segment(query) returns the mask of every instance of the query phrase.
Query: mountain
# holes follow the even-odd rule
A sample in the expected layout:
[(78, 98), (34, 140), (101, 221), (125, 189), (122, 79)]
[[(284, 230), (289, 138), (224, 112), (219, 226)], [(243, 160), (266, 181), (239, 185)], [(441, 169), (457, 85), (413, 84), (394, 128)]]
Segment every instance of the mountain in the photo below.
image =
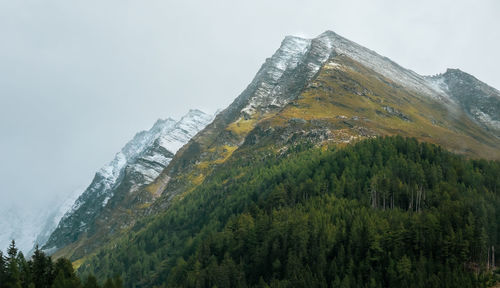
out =
[(86, 253), (79, 250), (84, 247), (86, 252), (93, 249), (87, 245), (100, 245), (111, 235), (117, 233), (123, 228), (133, 224), (139, 213), (159, 196), (141, 189), (152, 182), (169, 163), (176, 151), (181, 147), (194, 135), (211, 121), (213, 117), (198, 110), (191, 110), (178, 121), (172, 119), (158, 120), (150, 130), (140, 132), (118, 152), (113, 160), (98, 171), (89, 187), (78, 197), (72, 206), (64, 215), (56, 227), (52, 227), (50, 222), (44, 233), (51, 236), (47, 238), (42, 233), (38, 238), (40, 246), (49, 253), (54, 253), (64, 246), (66, 254), (69, 248), (72, 253)]
[[(82, 234), (76, 221), (67, 234), (85, 238), (83, 246), (60, 242), (58, 255), (71, 257), (81, 274), (92, 273), (103, 279), (120, 273), (129, 287), (185, 286), (263, 286), (306, 287), (308, 283), (326, 286), (358, 287), (369, 282), (372, 287), (404, 286), (421, 280), (421, 287), (437, 286), (442, 280), (474, 287), (472, 268), (490, 266), (491, 247), (500, 244), (497, 235), (499, 197), (497, 187), (498, 162), (471, 159), (500, 160), (500, 139), (498, 131), (500, 92), (460, 70), (449, 70), (437, 76), (423, 76), (402, 67), (391, 60), (329, 31), (312, 39), (286, 37), (274, 55), (266, 60), (248, 87), (225, 109), (175, 153), (168, 164), (157, 170), (157, 177), (135, 192), (146, 200), (141, 208), (126, 212), (121, 207), (130, 207), (125, 197), (105, 203), (117, 208), (96, 218), (94, 227), (107, 227)], [(408, 273), (417, 268), (421, 277), (411, 283)], [(110, 224), (123, 218), (128, 225), (118, 226)], [(125, 232), (112, 234), (119, 229)]]
[(500, 92), (465, 73), (452, 70), (434, 77), (422, 76), (395, 63), (389, 59), (342, 37), (328, 30), (316, 38), (310, 39), (289, 36), (284, 39), (280, 47), (271, 58), (267, 59), (251, 83), (233, 103), (216, 117), (214, 121), (197, 135), (175, 155), (172, 162), (156, 181), (169, 184), (164, 191), (155, 191), (167, 195), (155, 203), (158, 212), (166, 208), (171, 198), (200, 184), (213, 167), (222, 163), (244, 144), (252, 149), (257, 145), (273, 145), (284, 148), (298, 139), (306, 139), (316, 142), (350, 143), (354, 140), (385, 135), (403, 135), (442, 145), (452, 151), (474, 157), (500, 159), (498, 125), (499, 110), (495, 108), (500, 104)]

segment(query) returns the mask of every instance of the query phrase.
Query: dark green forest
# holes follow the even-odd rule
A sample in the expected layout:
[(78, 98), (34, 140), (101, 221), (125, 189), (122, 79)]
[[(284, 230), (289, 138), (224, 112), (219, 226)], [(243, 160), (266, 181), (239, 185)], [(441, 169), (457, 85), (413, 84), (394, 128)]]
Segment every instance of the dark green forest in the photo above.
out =
[(87, 276), (83, 284), (79, 277), (77, 277), (72, 264), (69, 260), (62, 258), (57, 259), (54, 263), (51, 257), (47, 256), (44, 252), (36, 248), (31, 259), (27, 260), (22, 253), (17, 249), (13, 240), (8, 248), (6, 257), (0, 250), (0, 288), (102, 288), (123, 288), (123, 283), (120, 277), (116, 277), (113, 279), (110, 278), (106, 280), (103, 286), (99, 285), (96, 278), (91, 275)]
[(437, 146), (397, 136), (365, 140), (343, 148), (320, 148), (304, 143), (277, 153), (271, 149), (246, 154), (243, 148), (239, 154), (217, 168), (197, 189), (179, 198), (161, 215), (141, 221), (124, 237), (112, 243), (87, 260), (77, 271), (84, 277), (93, 273), (99, 280), (118, 275), (124, 279), (125, 287), (483, 287), (492, 286), (499, 278), (495, 263), (498, 258), (500, 227), (500, 162), (472, 160), (451, 153)]

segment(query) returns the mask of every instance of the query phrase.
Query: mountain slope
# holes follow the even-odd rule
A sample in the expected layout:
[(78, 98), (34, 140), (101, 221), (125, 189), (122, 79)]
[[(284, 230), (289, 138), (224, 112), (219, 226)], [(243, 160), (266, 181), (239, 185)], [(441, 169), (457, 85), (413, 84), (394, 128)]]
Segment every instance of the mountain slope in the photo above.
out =
[[(97, 172), (91, 184), (75, 202), (71, 209), (63, 217), (42, 248), (52, 253), (56, 251), (61, 255), (69, 256), (73, 254), (82, 255), (103, 243), (109, 236), (134, 223), (136, 218), (142, 209), (148, 205), (158, 196), (143, 190), (142, 188), (153, 181), (168, 164), (176, 151), (194, 135), (212, 120), (212, 116), (197, 110), (192, 110), (178, 121), (172, 119), (158, 120), (149, 131), (138, 132), (131, 141), (126, 144), (110, 163)], [(59, 251), (60, 247), (65, 249)]]

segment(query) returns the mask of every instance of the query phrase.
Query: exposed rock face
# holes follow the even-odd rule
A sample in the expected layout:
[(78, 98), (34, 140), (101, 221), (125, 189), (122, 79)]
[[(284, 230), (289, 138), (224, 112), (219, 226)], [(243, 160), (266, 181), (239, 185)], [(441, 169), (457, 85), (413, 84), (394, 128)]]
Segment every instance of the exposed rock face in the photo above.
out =
[[(99, 218), (111, 215), (114, 209), (125, 209), (154, 201), (154, 196), (139, 192), (140, 189), (149, 184), (163, 171), (177, 151), (213, 119), (213, 115), (208, 115), (198, 110), (192, 110), (178, 121), (172, 119), (158, 120), (150, 130), (140, 132), (118, 152), (113, 160), (97, 172), (92, 182), (82, 195), (77, 199), (71, 209), (65, 213), (57, 227), (52, 233), (43, 248), (50, 252), (76, 241), (85, 233), (87, 237), (97, 230), (96, 223), (103, 220)], [(136, 197), (129, 197), (135, 193), (139, 193)], [(124, 199), (128, 200), (124, 203)]]
[(227, 110), (241, 112), (247, 119), (257, 112), (262, 113), (270, 112), (270, 110), (282, 107), (297, 96), (307, 84), (316, 74), (327, 59), (332, 51), (328, 46), (323, 39), (314, 39), (310, 40), (297, 37), (288, 36), (283, 41), (280, 47), (271, 58), (267, 59), (251, 83), (247, 88), (235, 101)]

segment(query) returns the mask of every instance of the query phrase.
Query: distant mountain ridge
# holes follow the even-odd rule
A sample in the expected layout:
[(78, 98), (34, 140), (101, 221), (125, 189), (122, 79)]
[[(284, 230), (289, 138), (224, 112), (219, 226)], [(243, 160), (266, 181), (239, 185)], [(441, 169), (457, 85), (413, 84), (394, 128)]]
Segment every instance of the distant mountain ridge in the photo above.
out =
[[(98, 230), (96, 223), (102, 216), (115, 208), (117, 204), (125, 198), (135, 194), (143, 187), (152, 182), (169, 163), (175, 152), (200, 130), (212, 120), (213, 116), (206, 114), (199, 110), (191, 110), (178, 121), (171, 118), (158, 120), (150, 130), (140, 132), (117, 153), (113, 160), (98, 171), (89, 187), (79, 196), (71, 207), (64, 215), (54, 231), (42, 231), (45, 233), (50, 232), (50, 236), (45, 243), (39, 243), (47, 252), (52, 253), (63, 247), (76, 241), (82, 236), (87, 237)], [(146, 204), (154, 199), (155, 195), (143, 195), (134, 195), (138, 198), (126, 204), (133, 206)], [(44, 242), (44, 237), (39, 237), (39, 242)]]

